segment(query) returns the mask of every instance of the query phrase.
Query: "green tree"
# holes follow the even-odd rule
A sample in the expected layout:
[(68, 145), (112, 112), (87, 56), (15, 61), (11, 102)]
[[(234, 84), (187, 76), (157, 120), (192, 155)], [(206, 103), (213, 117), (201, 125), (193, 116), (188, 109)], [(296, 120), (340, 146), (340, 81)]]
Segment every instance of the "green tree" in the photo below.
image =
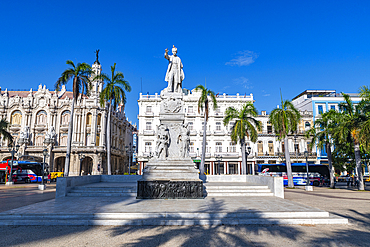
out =
[(95, 76), (93, 80), (104, 80), (107, 84), (100, 94), (100, 104), (103, 108), (107, 102), (108, 108), (108, 115), (107, 126), (106, 130), (107, 142), (107, 163), (108, 175), (111, 175), (111, 119), (112, 109), (116, 110), (121, 103), (126, 104), (126, 98), (125, 91), (129, 92), (131, 91), (131, 87), (128, 82), (129, 81), (124, 80), (124, 76), (122, 72), (115, 72), (116, 62), (111, 68), (111, 73), (112, 73), (111, 77), (103, 73), (99, 75)]
[(0, 136), (4, 136), (2, 137), (6, 140), (9, 140), (10, 144), (11, 143), (13, 142), (13, 138), (12, 136), (7, 130), (9, 126), (9, 124), (5, 119), (1, 119), (3, 120), (0, 120)]
[(201, 176), (202, 175), (204, 175), (204, 165), (205, 161), (206, 145), (206, 137), (207, 123), (209, 111), (209, 96), (213, 104), (213, 109), (217, 109), (217, 103), (216, 98), (214, 92), (209, 89), (205, 88), (203, 85), (199, 85), (194, 89), (197, 91), (201, 91), (201, 95), (198, 101), (198, 113), (200, 113), (200, 111), (204, 109), (204, 116), (203, 137), (203, 141), (202, 152), (201, 163), (199, 168)]
[(281, 108), (275, 108), (270, 114), (269, 119), (274, 129), (275, 134), (278, 136), (279, 140), (284, 139), (285, 155), (287, 172), (288, 180), (288, 187), (294, 187), (291, 165), (289, 150), (288, 139), (288, 134), (297, 131), (297, 126), (301, 118), (301, 116), (299, 112), (293, 105), (289, 100), (283, 100), (281, 95)]
[(349, 95), (342, 93), (344, 101), (339, 104), (340, 114), (340, 121), (336, 129), (336, 134), (335, 138), (342, 142), (348, 142), (352, 144), (354, 150), (356, 165), (356, 173), (358, 177), (359, 181), (359, 190), (364, 190), (363, 176), (362, 172), (361, 157), (360, 149), (361, 137), (361, 133), (363, 127), (369, 119), (369, 115), (367, 114), (366, 110), (369, 106), (368, 102), (363, 100), (358, 103), (360, 104), (354, 105)]
[(247, 102), (239, 111), (233, 107), (226, 108), (225, 115), (226, 115), (223, 122), (226, 127), (230, 122), (234, 122), (231, 129), (231, 138), (235, 143), (240, 142), (242, 149), (242, 173), (244, 176), (247, 172), (246, 158), (245, 156), (246, 146), (245, 139), (246, 137), (254, 143), (258, 140), (258, 135), (257, 130), (261, 131), (261, 122), (255, 119), (258, 113), (253, 103)]
[(92, 74), (91, 66), (85, 63), (78, 63), (77, 66), (69, 59), (65, 64), (72, 66), (67, 69), (62, 73), (60, 78), (57, 81), (55, 85), (56, 91), (59, 91), (61, 86), (67, 84), (68, 81), (73, 80), (73, 96), (71, 110), (71, 115), (68, 130), (67, 147), (65, 165), (64, 176), (68, 176), (69, 174), (70, 157), (71, 149), (72, 137), (73, 127), (74, 107), (77, 100), (80, 94), (84, 94), (85, 91), (88, 95), (91, 88), (91, 83), (88, 77)]
[(335, 110), (331, 110), (322, 114), (321, 113), (321, 118), (316, 119), (314, 124), (312, 128), (306, 133), (306, 138), (312, 137), (310, 145), (311, 150), (316, 143), (319, 149), (326, 149), (328, 160), (330, 175), (330, 187), (334, 189), (334, 174), (335, 172), (332, 161), (332, 137), (335, 131), (337, 123), (336, 119), (337, 117), (337, 112)]
[(365, 150), (365, 152), (370, 152), (370, 88), (366, 86), (360, 87), (360, 91), (359, 96), (363, 98), (363, 103), (364, 107), (363, 111), (366, 116), (367, 116), (367, 120), (364, 122), (359, 134), (359, 138)]

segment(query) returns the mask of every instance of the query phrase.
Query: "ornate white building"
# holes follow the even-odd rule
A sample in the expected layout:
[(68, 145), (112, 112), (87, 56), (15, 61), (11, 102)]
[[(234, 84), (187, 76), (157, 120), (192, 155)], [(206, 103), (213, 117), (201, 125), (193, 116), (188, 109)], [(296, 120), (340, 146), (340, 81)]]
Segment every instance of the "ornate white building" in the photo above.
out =
[[(72, 93), (63, 86), (59, 92), (51, 91), (44, 86), (40, 85), (37, 91), (10, 91), (0, 89), (0, 119), (5, 118), (10, 124), (10, 132), (16, 141), (21, 147), (17, 156), (31, 156), (41, 161), (42, 157), (42, 152), (46, 147), (50, 156), (46, 158), (51, 171), (64, 171), (69, 120), (71, 115)], [(95, 81), (90, 96), (81, 96), (77, 99), (74, 116), (70, 170), (70, 175), (78, 175), (81, 171), (84, 175), (91, 174), (103, 174), (107, 173), (106, 158), (106, 129), (108, 108), (102, 108), (99, 103), (99, 95), (103, 88), (103, 82)], [(112, 146), (112, 174), (122, 174), (127, 171), (128, 161), (128, 155), (126, 155), (125, 147), (133, 143), (132, 135), (137, 128), (127, 121), (124, 111), (124, 106), (121, 106), (119, 111), (113, 112), (111, 124), (112, 136), (111, 142)], [(8, 143), (0, 139), (0, 160), (5, 160), (11, 157), (7, 147)], [(101, 73), (101, 64), (97, 61), (91, 66), (96, 76)], [(79, 154), (81, 158), (82, 154), (86, 157), (80, 160)]]
[[(240, 143), (236, 144), (231, 141), (231, 123), (228, 127), (223, 125), (224, 114), (226, 109), (231, 106), (239, 109), (247, 102), (254, 102), (253, 94), (247, 95), (229, 95), (223, 94), (217, 96), (217, 100), (218, 108), (214, 111), (210, 103), (210, 109), (209, 118), (207, 122), (207, 138), (205, 170), (208, 174), (218, 174), (219, 169), (221, 174), (240, 174), (242, 157)], [(139, 115), (138, 150), (137, 159), (140, 173), (151, 156), (155, 153), (156, 133), (157, 127), (159, 124), (160, 103), (161, 99), (157, 92), (155, 95), (145, 95), (141, 94), (138, 101), (139, 109)], [(284, 150), (284, 142), (279, 141), (273, 133), (272, 127), (268, 120), (268, 116), (264, 110), (261, 114), (256, 118), (262, 122), (263, 129), (259, 133), (257, 142), (253, 143), (247, 140), (247, 145), (252, 149), (247, 159), (248, 167), (248, 173), (252, 173), (256, 164), (271, 163), (280, 163), (284, 162), (282, 155), (278, 155)], [(199, 163), (201, 155), (203, 135), (203, 112), (198, 113), (198, 100), (201, 93), (194, 90), (183, 89), (184, 96), (185, 120), (190, 130), (190, 155), (195, 163)], [(289, 148), (291, 151), (291, 158), (292, 162), (305, 162), (303, 152), (308, 149), (308, 140), (304, 138), (304, 131), (312, 125), (312, 113), (306, 111), (301, 113), (302, 117), (296, 135), (289, 136)], [(316, 163), (316, 153), (310, 152), (309, 163)]]

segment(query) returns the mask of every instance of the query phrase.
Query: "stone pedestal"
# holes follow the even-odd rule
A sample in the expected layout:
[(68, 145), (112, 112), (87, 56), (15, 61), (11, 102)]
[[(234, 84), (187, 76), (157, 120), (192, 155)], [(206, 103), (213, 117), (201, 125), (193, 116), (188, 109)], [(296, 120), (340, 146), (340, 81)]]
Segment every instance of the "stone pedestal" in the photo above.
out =
[(189, 156), (189, 146), (190, 140), (189, 131), (186, 125), (184, 124), (185, 116), (183, 109), (182, 93), (167, 92), (164, 89), (161, 93), (161, 100), (160, 113), (159, 117), (160, 121), (157, 131), (156, 155), (147, 163), (143, 171), (143, 178), (138, 181), (137, 198), (142, 199), (176, 199), (203, 198), (203, 182), (199, 178), (199, 171), (195, 168), (195, 164)]
[(41, 185), (42, 184), (38, 185), (38, 189), (41, 190), (45, 190), (46, 189), (46, 185), (45, 184)]

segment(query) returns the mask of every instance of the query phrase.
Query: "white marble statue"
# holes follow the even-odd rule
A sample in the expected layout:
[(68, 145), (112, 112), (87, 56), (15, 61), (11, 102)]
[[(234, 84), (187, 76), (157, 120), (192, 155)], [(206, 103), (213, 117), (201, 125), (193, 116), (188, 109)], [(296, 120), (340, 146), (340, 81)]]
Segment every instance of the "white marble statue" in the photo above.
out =
[(182, 91), (182, 82), (185, 78), (183, 70), (183, 66), (180, 58), (176, 55), (177, 53), (177, 48), (173, 45), (172, 51), (173, 55), (168, 55), (168, 49), (166, 48), (164, 56), (169, 62), (168, 68), (166, 74), (165, 79), (168, 83), (167, 92), (174, 92), (181, 93)]
[(54, 139), (56, 135), (54, 126), (51, 126), (50, 125), (49, 130), (46, 134), (46, 139)]
[(167, 155), (168, 146), (169, 142), (169, 134), (166, 126), (164, 125), (159, 125), (158, 128), (157, 134), (156, 153), (157, 158), (162, 159), (166, 159)]
[(27, 126), (26, 125), (23, 129), (23, 131), (21, 131), (20, 136), (21, 139), (28, 140), (29, 138), (29, 127)]

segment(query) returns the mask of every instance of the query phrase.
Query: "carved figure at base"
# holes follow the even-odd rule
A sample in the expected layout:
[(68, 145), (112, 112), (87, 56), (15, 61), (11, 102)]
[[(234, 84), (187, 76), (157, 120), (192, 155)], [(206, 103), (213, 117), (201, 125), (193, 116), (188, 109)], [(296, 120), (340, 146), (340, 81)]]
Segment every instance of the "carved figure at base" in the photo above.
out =
[(163, 125), (159, 125), (158, 128), (157, 135), (156, 152), (157, 158), (161, 159), (165, 159), (167, 157), (167, 153), (169, 141), (169, 135), (167, 126)]
[(167, 92), (172, 92), (181, 93), (182, 91), (182, 82), (185, 78), (183, 70), (183, 66), (180, 58), (176, 55), (177, 53), (177, 48), (173, 45), (172, 51), (173, 55), (168, 55), (168, 49), (165, 50), (165, 52), (164, 56), (169, 62), (168, 68), (166, 74), (165, 79), (168, 83)]
[(180, 156), (183, 157), (188, 157), (189, 155), (190, 136), (190, 132), (188, 129), (188, 124), (184, 124), (181, 129), (180, 135), (179, 135), (178, 139), (178, 143), (180, 151)]

